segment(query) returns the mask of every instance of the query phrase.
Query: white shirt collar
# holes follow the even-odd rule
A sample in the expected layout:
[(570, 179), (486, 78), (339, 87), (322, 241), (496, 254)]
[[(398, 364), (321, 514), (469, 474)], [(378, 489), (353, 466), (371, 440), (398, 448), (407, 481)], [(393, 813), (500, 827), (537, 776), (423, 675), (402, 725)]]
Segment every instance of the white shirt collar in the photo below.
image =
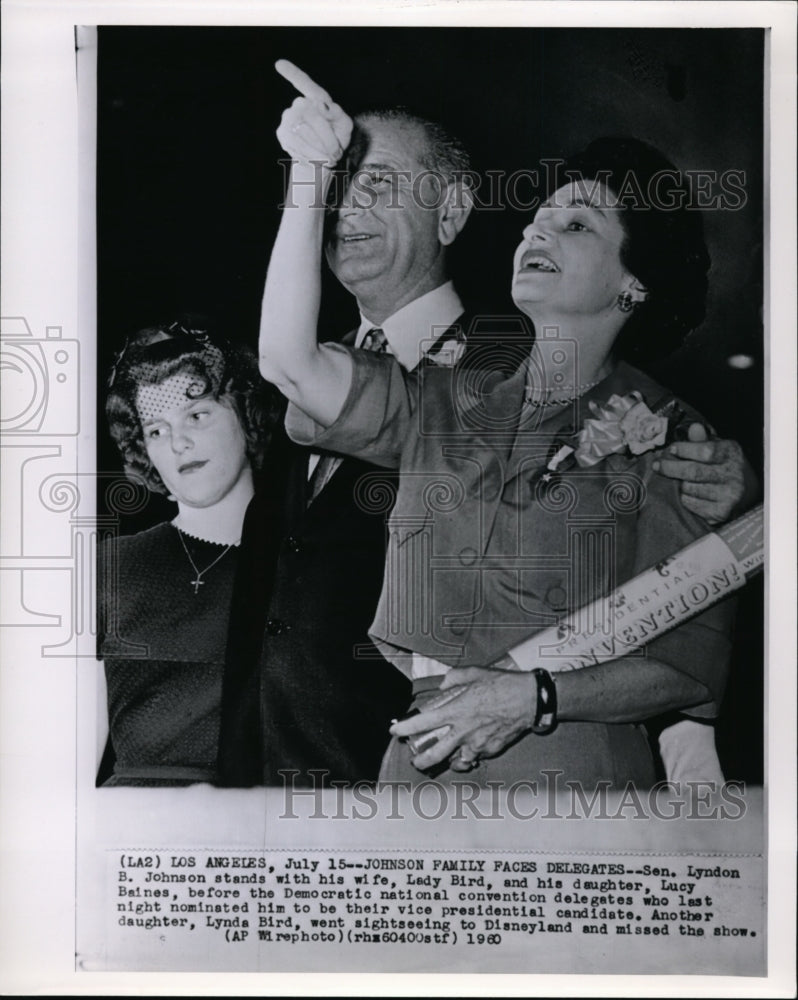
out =
[(411, 371), (418, 365), (423, 355), (455, 321), (463, 313), (463, 306), (451, 280), (407, 304), (380, 324), (376, 324), (361, 314), (361, 321), (355, 339), (355, 346), (360, 347), (368, 331), (377, 326), (384, 331), (390, 351), (407, 371)]

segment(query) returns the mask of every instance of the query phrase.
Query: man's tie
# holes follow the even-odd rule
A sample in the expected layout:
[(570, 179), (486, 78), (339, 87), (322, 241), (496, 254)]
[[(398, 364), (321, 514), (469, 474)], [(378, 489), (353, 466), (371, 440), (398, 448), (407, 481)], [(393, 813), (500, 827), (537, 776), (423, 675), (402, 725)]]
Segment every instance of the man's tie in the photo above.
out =
[[(330, 479), (341, 463), (343, 459), (337, 456), (325, 454), (320, 457), (308, 482), (308, 506), (313, 503)], [(383, 330), (379, 328), (373, 328), (367, 332), (361, 345), (361, 349), (371, 351), (375, 353), (385, 353), (388, 348), (387, 338)]]
[(372, 328), (367, 332), (361, 345), (361, 349), (378, 353), (384, 353), (388, 348), (387, 338), (384, 332), (381, 328)]

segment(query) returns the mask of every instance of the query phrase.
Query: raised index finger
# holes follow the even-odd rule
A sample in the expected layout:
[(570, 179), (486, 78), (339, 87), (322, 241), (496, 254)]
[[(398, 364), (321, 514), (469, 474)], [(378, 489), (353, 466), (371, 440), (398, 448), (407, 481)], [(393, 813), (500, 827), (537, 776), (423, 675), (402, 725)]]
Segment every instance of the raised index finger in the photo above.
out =
[(331, 105), (333, 102), (329, 94), (306, 73), (288, 60), (280, 59), (275, 64), (275, 70), (290, 83), (305, 97), (319, 104)]

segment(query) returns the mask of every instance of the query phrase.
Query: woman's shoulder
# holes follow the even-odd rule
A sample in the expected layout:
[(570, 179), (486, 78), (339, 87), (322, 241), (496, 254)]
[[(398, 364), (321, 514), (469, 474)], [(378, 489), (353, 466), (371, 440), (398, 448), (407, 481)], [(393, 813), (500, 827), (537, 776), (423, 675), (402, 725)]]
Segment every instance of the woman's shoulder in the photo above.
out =
[(704, 417), (697, 409), (646, 373), (625, 362), (620, 362), (615, 373), (617, 387), (614, 391), (628, 392), (639, 391), (650, 410), (661, 411), (668, 406), (678, 417), (681, 413), (680, 422), (690, 423), (696, 421), (709, 425)]
[(131, 595), (146, 595), (149, 604), (170, 575), (169, 570), (176, 558), (173, 535), (177, 530), (168, 522), (164, 522), (135, 534), (119, 536), (106, 539), (99, 548), (98, 559), (99, 584), (98, 591), (101, 607), (105, 605), (113, 595), (125, 593), (129, 599)]
[(176, 536), (176, 530), (170, 522), (164, 522), (131, 535), (120, 535), (106, 540), (102, 546), (102, 555), (104, 559), (114, 558), (121, 565), (131, 566), (137, 564), (145, 566), (150, 565), (171, 548)]
[(111, 541), (115, 544), (125, 548), (145, 548), (150, 545), (159, 545), (167, 538), (174, 534), (177, 530), (171, 521), (162, 521), (158, 524), (154, 524), (151, 528), (146, 528), (142, 531), (138, 531), (133, 535), (119, 535)]

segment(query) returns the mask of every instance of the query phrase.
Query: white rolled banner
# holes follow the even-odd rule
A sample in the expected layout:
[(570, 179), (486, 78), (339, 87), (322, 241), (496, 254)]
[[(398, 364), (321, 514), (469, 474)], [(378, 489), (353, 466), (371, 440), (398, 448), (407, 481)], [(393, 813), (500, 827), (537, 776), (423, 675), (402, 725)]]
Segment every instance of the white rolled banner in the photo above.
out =
[[(576, 669), (614, 660), (640, 650), (652, 640), (704, 611), (740, 588), (764, 567), (764, 515), (761, 503), (741, 517), (704, 536), (619, 586), (608, 595), (580, 608), (556, 625), (538, 632), (509, 651), (509, 656), (519, 670), (526, 672), (543, 666), (551, 673)], [(408, 744), (414, 754), (420, 752), (448, 732), (448, 725), (408, 738)], [(583, 630), (583, 622), (608, 623), (605, 629)], [(506, 656), (501, 662), (502, 669), (510, 669)], [(460, 692), (451, 688), (451, 698)]]
[[(620, 658), (638, 650), (657, 637), (704, 611), (742, 586), (764, 566), (764, 523), (763, 506), (759, 505), (749, 512), (712, 533), (706, 535), (616, 588), (609, 594), (576, 611), (558, 624), (535, 634), (509, 651), (519, 669), (527, 671), (544, 665), (550, 672), (575, 669)], [(609, 627), (603, 630), (582, 631), (582, 622), (607, 622)]]

